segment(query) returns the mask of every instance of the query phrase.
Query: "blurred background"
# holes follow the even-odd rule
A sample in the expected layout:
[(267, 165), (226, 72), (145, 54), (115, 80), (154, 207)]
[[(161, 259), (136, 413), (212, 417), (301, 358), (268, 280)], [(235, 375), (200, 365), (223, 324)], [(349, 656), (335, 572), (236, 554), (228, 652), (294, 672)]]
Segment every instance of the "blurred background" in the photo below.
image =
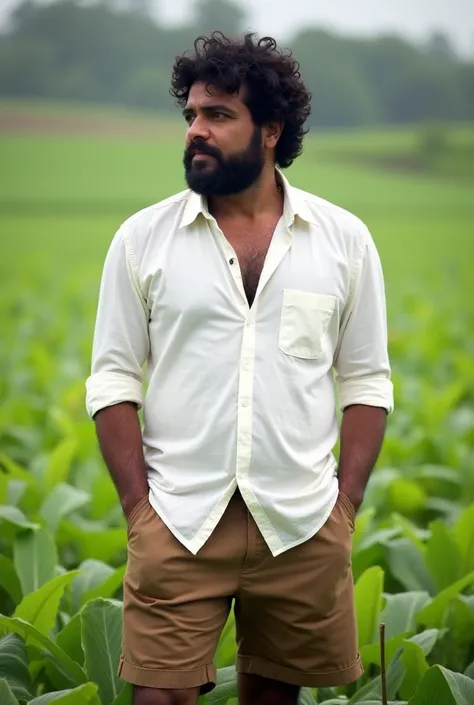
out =
[[(0, 450), (29, 469), (44, 468), (52, 451), (66, 438), (70, 441), (72, 467), (81, 467), (81, 477), (103, 473), (92, 426), (84, 414), (84, 380), (88, 376), (96, 302), (104, 255), (117, 228), (131, 214), (184, 188), (182, 159), (185, 124), (168, 91), (175, 56), (191, 49), (196, 36), (218, 29), (235, 36), (250, 28), (262, 36), (271, 34), (295, 55), (313, 98), (304, 153), (288, 171), (293, 183), (356, 213), (368, 224), (380, 253), (385, 273), (397, 413), (391, 419), (379, 467), (396, 467), (402, 481), (409, 469), (421, 463), (453, 465), (464, 472), (466, 496), (474, 495), (474, 305), (473, 284), (474, 200), (474, 5), (468, 0), (413, 0), (389, 4), (374, 0), (321, 2), (276, 0), (253, 3), (236, 0), (12, 0), (2, 3), (0, 15), (0, 321), (3, 339), (0, 348)], [(383, 501), (407, 512), (411, 502), (392, 484)], [(426, 510), (426, 495), (413, 485), (413, 513)]]
[(429, 499), (415, 482), (411, 505), (407, 498), (406, 472), (425, 463), (453, 466), (465, 474), (465, 500), (474, 495), (474, 299), (473, 290), (474, 188), (474, 6), (470, 0), (414, 0), (392, 3), (375, 0), (321, 2), (276, 0), (254, 4), (237, 0), (12, 0), (2, 3), (0, 15), (0, 328), (0, 449), (6, 456), (41, 474), (56, 446), (69, 439), (70, 465), (80, 469), (81, 478), (104, 476), (92, 425), (84, 414), (84, 381), (88, 375), (96, 303), (103, 260), (112, 237), (125, 217), (185, 187), (182, 164), (185, 124), (168, 91), (174, 57), (192, 48), (195, 37), (219, 29), (236, 37), (246, 29), (276, 36), (282, 47), (292, 49), (314, 98), (303, 155), (288, 171), (293, 183), (356, 213), (368, 224), (381, 255), (385, 275), (397, 413), (392, 417), (378, 467), (396, 467), (403, 492), (390, 479), (390, 491), (379, 500), (405, 512), (424, 512)]
[[(124, 219), (141, 209), (185, 188), (182, 164), (185, 124), (168, 91), (175, 56), (191, 49), (196, 36), (218, 29), (235, 36), (250, 28), (262, 36), (271, 34), (295, 56), (314, 99), (303, 154), (287, 172), (292, 183), (352, 211), (366, 222), (378, 247), (385, 274), (396, 411), (389, 420), (384, 447), (370, 482), (353, 539), (353, 573), (359, 584), (357, 610), (366, 682), (378, 673), (377, 627), (380, 619), (387, 620), (390, 659), (405, 637), (422, 627), (449, 627), (415, 658), (409, 650), (405, 668), (415, 667), (397, 693), (406, 703), (430, 661), (474, 677), (474, 531), (474, 5), (473, 0), (328, 0), (245, 0), (0, 0), (0, 613), (32, 619), (30, 593), (47, 589), (52, 580), (73, 581), (60, 602), (58, 596), (41, 627), (80, 665), (87, 659), (89, 680), (105, 684), (118, 694), (123, 684), (108, 672), (120, 653), (120, 615), (114, 623), (114, 639), (103, 633), (107, 664), (92, 652), (101, 635), (82, 642), (78, 610), (92, 597), (120, 597), (128, 538), (116, 492), (99, 454), (94, 427), (86, 415), (84, 401), (101, 270), (109, 243)], [(38, 650), (27, 673), (33, 694), (76, 685), (83, 676), (68, 679)], [(218, 666), (230, 666), (236, 657), (231, 621), (216, 658)], [(392, 593), (383, 612), (382, 590)]]

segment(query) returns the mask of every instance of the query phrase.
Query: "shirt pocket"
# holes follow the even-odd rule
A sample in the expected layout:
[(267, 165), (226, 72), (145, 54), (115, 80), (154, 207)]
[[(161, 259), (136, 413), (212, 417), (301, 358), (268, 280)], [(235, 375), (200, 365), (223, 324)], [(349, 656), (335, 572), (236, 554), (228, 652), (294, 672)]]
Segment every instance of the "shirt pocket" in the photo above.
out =
[(278, 346), (285, 354), (300, 358), (316, 360), (322, 358), (324, 353), (323, 344), (336, 304), (336, 297), (328, 295), (289, 289), (284, 289), (279, 331)]

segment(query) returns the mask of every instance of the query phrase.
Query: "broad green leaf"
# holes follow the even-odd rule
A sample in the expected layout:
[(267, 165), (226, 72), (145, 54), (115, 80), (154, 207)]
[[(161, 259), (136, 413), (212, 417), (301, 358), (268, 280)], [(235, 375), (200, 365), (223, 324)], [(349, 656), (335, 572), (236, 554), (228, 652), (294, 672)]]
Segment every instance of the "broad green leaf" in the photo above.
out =
[(81, 617), (80, 612), (77, 612), (58, 634), (56, 640), (56, 644), (69, 656), (80, 665), (83, 666), (84, 662), (84, 654), (81, 639)]
[(94, 479), (91, 490), (91, 518), (97, 520), (104, 518), (108, 512), (118, 505), (120, 506), (118, 500), (117, 491), (108, 473), (103, 475), (102, 473)]
[(338, 696), (336, 687), (321, 687), (317, 689), (317, 693), (318, 699), (322, 702), (333, 699), (343, 699), (344, 701), (348, 701), (348, 698), (345, 696)]
[(74, 612), (78, 611), (85, 603), (84, 596), (93, 589), (104, 583), (114, 572), (113, 568), (101, 561), (93, 559), (87, 559), (80, 564), (78, 569), (79, 573), (73, 582), (71, 591), (72, 597), (72, 608)]
[(388, 558), (390, 569), (395, 578), (408, 590), (413, 591), (426, 591), (433, 595), (435, 591), (433, 582), (426, 567), (424, 556), (409, 539), (394, 539), (389, 545)]
[(85, 670), (91, 680), (98, 684), (100, 698), (103, 705), (110, 705), (119, 694), (124, 686), (124, 682), (117, 674), (118, 667), (122, 644), (122, 603), (113, 600), (97, 599), (88, 603), (81, 612), (81, 620), (82, 642), (85, 658)]
[(26, 490), (28, 486), (26, 480), (13, 479), (8, 482), (8, 486), (7, 499), (6, 504), (16, 506), (18, 505)]
[(406, 479), (397, 479), (391, 483), (388, 489), (388, 497), (392, 510), (401, 514), (406, 514), (410, 515), (416, 513), (424, 507), (426, 499), (426, 494), (421, 486), (417, 482)]
[(465, 669), (464, 674), (465, 675), (470, 678), (474, 680), (474, 661)]
[(471, 595), (462, 595), (458, 598), (462, 601), (467, 605), (473, 617), (474, 617), (474, 594), (469, 594)]
[(317, 705), (317, 702), (310, 688), (303, 688), (300, 693), (298, 700), (298, 705)]
[(376, 637), (382, 606), (382, 599), (384, 576), (383, 570), (379, 567), (375, 566), (365, 571), (355, 585), (355, 597), (357, 616), (357, 623), (360, 647), (373, 642)]
[[(381, 656), (380, 641), (363, 646), (359, 649), (361, 659), (365, 668), (368, 668), (372, 664), (379, 666), (381, 665)], [(385, 653), (386, 663), (390, 663), (399, 649), (403, 644), (406, 638), (411, 635), (409, 631), (395, 636), (385, 641)]]
[(52, 655), (59, 666), (74, 679), (74, 682), (78, 685), (86, 682), (85, 674), (81, 667), (74, 661), (55, 643), (28, 623), (23, 620), (15, 618), (11, 618), (0, 615), (0, 630), (7, 632), (17, 634), (25, 640), (27, 645), (31, 645), (41, 649), (45, 649)]
[(90, 529), (86, 522), (83, 522), (82, 526), (73, 523), (65, 518), (61, 523), (60, 529), (58, 533), (58, 541), (59, 545), (67, 545), (72, 544), (77, 546), (79, 553), (80, 560), (93, 559), (99, 560), (106, 563), (112, 560), (118, 551), (126, 552), (127, 544), (127, 534), (125, 528), (107, 529), (103, 527), (99, 529), (96, 522), (92, 525), (95, 527)]
[(10, 458), (4, 453), (0, 451), (0, 471), (4, 472), (9, 478), (21, 480), (29, 484), (35, 484), (34, 478), (28, 470)]
[(448, 682), (452, 691), (456, 698), (462, 702), (463, 700), (469, 705), (474, 702), (474, 681), (461, 673), (454, 672), (440, 665), (439, 667), (442, 673)]
[(81, 605), (85, 605), (89, 601), (98, 598), (111, 598), (122, 588), (124, 577), (126, 572), (127, 564), (125, 563), (112, 572), (102, 583), (84, 593), (82, 597)]
[(442, 497), (430, 497), (426, 503), (425, 510), (439, 515), (450, 524), (453, 524), (459, 515), (459, 504), (451, 500), (448, 500)]
[(426, 534), (429, 532), (422, 530), (405, 517), (397, 513), (393, 513), (392, 518), (394, 526), (400, 527), (402, 535), (412, 543), (421, 555), (425, 555), (426, 547), (424, 541), (427, 537)]
[(5, 679), (0, 678), (0, 701), (1, 705), (18, 705), (18, 701), (12, 691), (8, 683)]
[(434, 665), (425, 672), (419, 683), (414, 697), (409, 701), (409, 705), (471, 705), (474, 701), (474, 681), (467, 677), (459, 673), (455, 673), (446, 669), (439, 665)]
[(22, 592), (20, 582), (12, 561), (5, 556), (0, 554), (0, 585), (10, 596), (15, 604), (18, 604), (22, 598)]
[(40, 529), (39, 525), (29, 521), (22, 511), (16, 507), (8, 505), (2, 505), (0, 508), (0, 524), (2, 521), (9, 525), (10, 530), (10, 534), (14, 534), (20, 531), (23, 531), (27, 529)]
[(113, 702), (112, 705), (132, 705), (133, 692), (133, 688), (131, 684), (127, 683), (122, 691)]
[(399, 691), (400, 695), (407, 700), (414, 695), (419, 682), (425, 672), (429, 667), (422, 649), (418, 644), (406, 640), (405, 642), (401, 659), (406, 671), (405, 677)]
[(51, 454), (44, 476), (44, 481), (45, 489), (48, 493), (56, 485), (67, 482), (68, 477), (77, 448), (77, 443), (75, 439), (67, 438), (58, 444)]
[(98, 695), (98, 690), (96, 684), (92, 683), (87, 683), (74, 689), (59, 691), (43, 695), (30, 701), (29, 705), (49, 705), (49, 703), (55, 703), (55, 705), (101, 705)]
[(428, 569), (438, 590), (443, 590), (461, 577), (461, 556), (460, 551), (452, 534), (445, 522), (441, 520), (433, 521), (429, 526), (431, 533), (430, 538), (428, 539), (425, 558)]
[(469, 606), (463, 598), (464, 596), (460, 596), (452, 599), (446, 612), (445, 626), (449, 629), (451, 638), (455, 642), (458, 647), (464, 644), (474, 643), (474, 615), (470, 610)]
[(449, 497), (454, 498), (458, 496), (459, 489), (462, 484), (462, 474), (455, 469), (450, 467), (426, 465), (418, 469), (416, 475), (417, 479), (422, 482), (425, 489), (432, 496)]
[(459, 595), (467, 587), (474, 584), (474, 571), (460, 580), (451, 585), (440, 593), (419, 612), (417, 619), (418, 624), (429, 627), (442, 628), (445, 615), (451, 601)]
[(60, 601), (66, 587), (78, 573), (78, 571), (72, 571), (58, 576), (57, 576), (43, 585), (36, 591), (25, 596), (22, 601), (17, 607), (14, 613), (13, 617), (27, 621), (39, 631), (46, 635), (48, 635), (54, 625), (59, 608)]
[[(403, 646), (397, 652), (387, 668), (387, 694), (389, 699), (395, 698), (398, 691), (403, 682), (406, 672), (405, 666), (402, 661)], [(357, 703), (365, 703), (371, 699), (381, 698), (381, 677), (378, 676), (366, 684), (355, 693), (349, 701), (349, 705), (354, 705)], [(435, 644), (439, 633), (435, 628), (421, 633), (414, 636), (407, 640), (420, 646), (425, 656), (428, 656)]]
[(28, 666), (28, 657), (24, 641), (17, 634), (9, 634), (0, 640), (0, 677), (7, 681), (14, 695), (20, 700), (30, 700), (31, 681)]
[(430, 600), (430, 596), (427, 592), (417, 591), (404, 592), (406, 593), (389, 594), (385, 595), (386, 603), (380, 618), (380, 622), (385, 624), (385, 632), (387, 641), (400, 634), (405, 634), (408, 632), (416, 632), (416, 618), (417, 614)]
[(63, 483), (56, 485), (45, 500), (41, 508), (40, 513), (45, 520), (47, 526), (51, 533), (55, 534), (57, 528), (62, 518), (82, 507), (86, 505), (90, 500), (89, 494), (70, 485)]
[[(46, 680), (50, 684), (48, 690), (52, 692), (72, 689), (77, 686), (74, 680), (54, 659), (48, 652), (42, 652), (40, 660), (36, 662), (38, 669), (38, 674), (40, 678)], [(30, 670), (33, 677), (35, 672), (34, 669), (35, 663), (34, 661), (30, 663)]]
[(56, 566), (58, 562), (58, 558), (55, 543), (51, 534), (45, 528), (40, 530), (23, 532), (16, 536), (13, 547), (14, 565), (18, 575), (24, 596), (35, 591), (54, 576)]
[(462, 512), (457, 521), (454, 528), (454, 533), (461, 555), (461, 564), (462, 576), (474, 570), (474, 503)]
[(231, 610), (229, 614), (224, 628), (221, 634), (215, 659), (216, 667), (219, 668), (230, 667), (235, 663), (236, 655), (235, 624), (235, 619), (233, 610)]
[(375, 510), (373, 507), (369, 507), (358, 512), (355, 524), (355, 529), (352, 538), (352, 548), (353, 552), (357, 551), (361, 543), (367, 534), (371, 525), (373, 519), (375, 515)]
[(206, 705), (225, 705), (230, 698), (237, 696), (237, 680), (236, 671), (234, 666), (222, 668), (217, 670), (217, 682), (216, 687), (206, 698)]
[(422, 650), (425, 657), (429, 656), (435, 645), (439, 637), (440, 633), (439, 629), (432, 628), (434, 629), (428, 629), (410, 638), (406, 641), (412, 642), (420, 646)]

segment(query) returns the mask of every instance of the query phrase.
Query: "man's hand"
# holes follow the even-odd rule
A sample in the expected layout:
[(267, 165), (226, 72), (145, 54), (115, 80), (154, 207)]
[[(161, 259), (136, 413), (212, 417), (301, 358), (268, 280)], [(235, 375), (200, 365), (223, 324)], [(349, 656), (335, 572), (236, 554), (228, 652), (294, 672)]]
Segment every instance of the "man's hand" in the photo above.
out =
[(134, 510), (140, 503), (145, 497), (148, 497), (148, 493), (142, 495), (137, 497), (131, 496), (127, 496), (123, 498), (121, 502), (122, 508), (126, 521), (128, 522)]
[(360, 491), (356, 492), (350, 489), (346, 489), (340, 482), (339, 487), (341, 494), (345, 495), (352, 505), (356, 514), (357, 514), (363, 501), (364, 493), (360, 493)]

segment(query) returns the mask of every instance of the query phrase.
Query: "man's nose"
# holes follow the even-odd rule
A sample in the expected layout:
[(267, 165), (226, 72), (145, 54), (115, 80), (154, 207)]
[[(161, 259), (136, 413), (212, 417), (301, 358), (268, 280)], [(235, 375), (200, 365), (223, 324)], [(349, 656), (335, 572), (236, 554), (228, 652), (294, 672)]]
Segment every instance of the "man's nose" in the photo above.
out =
[(196, 116), (190, 125), (187, 133), (188, 141), (190, 142), (199, 137), (204, 140), (209, 140), (209, 132), (206, 120), (201, 116)]

